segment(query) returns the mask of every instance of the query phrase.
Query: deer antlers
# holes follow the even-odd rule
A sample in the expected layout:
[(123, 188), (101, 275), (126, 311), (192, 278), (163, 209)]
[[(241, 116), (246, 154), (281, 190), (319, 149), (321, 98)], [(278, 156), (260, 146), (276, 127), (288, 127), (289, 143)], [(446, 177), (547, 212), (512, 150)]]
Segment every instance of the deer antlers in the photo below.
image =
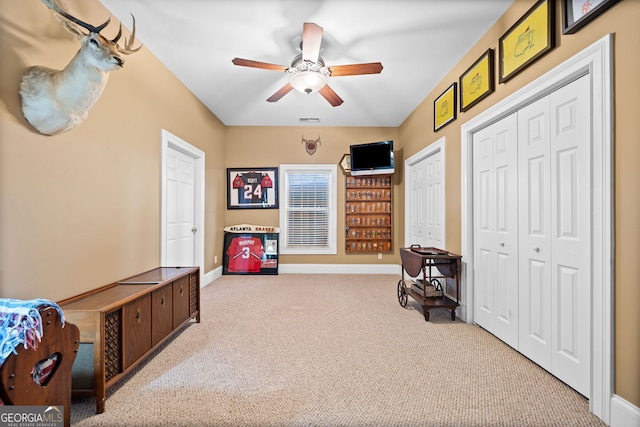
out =
[[(58, 4), (56, 0), (41, 0), (46, 6), (57, 14), (85, 29), (91, 33), (99, 34), (111, 21), (111, 16), (102, 24), (96, 27), (71, 15)], [(122, 34), (122, 23), (120, 23), (119, 30), (115, 38), (110, 41), (116, 43), (117, 49), (120, 53), (127, 54), (131, 54), (136, 52), (143, 46), (141, 45), (135, 49), (132, 48), (135, 38), (135, 17), (131, 14), (133, 22), (131, 37), (128, 41), (125, 37), (125, 44), (124, 48), (120, 47), (117, 43)]]
[(131, 54), (137, 52), (143, 46), (141, 45), (135, 49), (131, 49), (132, 46), (135, 39), (135, 17), (131, 13), (133, 23), (130, 40), (125, 38), (125, 45), (122, 49), (117, 43), (120, 38), (122, 34), (122, 23), (120, 23), (119, 30), (117, 34), (112, 41), (112, 42), (116, 43), (118, 51), (124, 54)]
[[(125, 62), (121, 55), (134, 53), (142, 47), (133, 48), (135, 37), (135, 18), (133, 18), (133, 27), (130, 38), (121, 47), (117, 43), (122, 35), (122, 23), (114, 40), (109, 40), (99, 33), (111, 22), (111, 18), (97, 27), (83, 21), (68, 13), (54, 0), (41, 0), (54, 13), (56, 17), (80, 42), (81, 48), (64, 69), (56, 70), (42, 66), (32, 66), (27, 68), (22, 78), (19, 91), (21, 97), (23, 114), (29, 123), (39, 132), (46, 135), (56, 135), (70, 130), (82, 123), (86, 118), (90, 109), (99, 98), (107, 82), (109, 71), (121, 69)], [(82, 27), (89, 32), (82, 31)]]

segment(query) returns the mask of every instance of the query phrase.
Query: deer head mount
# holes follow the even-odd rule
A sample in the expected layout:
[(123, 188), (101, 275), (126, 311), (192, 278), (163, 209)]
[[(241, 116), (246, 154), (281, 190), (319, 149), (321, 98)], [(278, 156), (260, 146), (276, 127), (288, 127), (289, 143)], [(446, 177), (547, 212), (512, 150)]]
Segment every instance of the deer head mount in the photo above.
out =
[(105, 38), (99, 33), (110, 23), (111, 18), (97, 27), (76, 18), (60, 7), (56, 0), (40, 0), (51, 9), (64, 27), (80, 41), (81, 48), (63, 70), (55, 70), (41, 66), (28, 67), (22, 78), (19, 91), (21, 97), (23, 114), (29, 123), (39, 132), (46, 135), (54, 135), (66, 132), (81, 124), (86, 118), (90, 109), (99, 98), (107, 82), (109, 72), (123, 67), (124, 61), (121, 54), (127, 55), (138, 51), (142, 46), (132, 49), (135, 38), (135, 19), (132, 14), (133, 26), (130, 39), (125, 39), (124, 48), (117, 44), (122, 34), (122, 23), (115, 38), (111, 40)]
[(305, 139), (303, 134), (301, 142), (305, 145), (306, 152), (310, 155), (313, 155), (316, 151), (321, 142), (320, 139), (320, 135), (318, 135), (318, 138), (314, 140), (310, 139)]

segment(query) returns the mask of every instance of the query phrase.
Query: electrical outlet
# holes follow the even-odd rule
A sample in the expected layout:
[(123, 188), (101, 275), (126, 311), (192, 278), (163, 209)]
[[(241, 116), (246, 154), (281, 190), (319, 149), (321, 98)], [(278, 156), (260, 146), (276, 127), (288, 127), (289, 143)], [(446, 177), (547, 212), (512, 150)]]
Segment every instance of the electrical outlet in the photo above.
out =
[(218, 257), (216, 254), (214, 257), (214, 264), (217, 264), (218, 262)]
[(378, 253), (378, 260), (382, 260), (382, 253)]

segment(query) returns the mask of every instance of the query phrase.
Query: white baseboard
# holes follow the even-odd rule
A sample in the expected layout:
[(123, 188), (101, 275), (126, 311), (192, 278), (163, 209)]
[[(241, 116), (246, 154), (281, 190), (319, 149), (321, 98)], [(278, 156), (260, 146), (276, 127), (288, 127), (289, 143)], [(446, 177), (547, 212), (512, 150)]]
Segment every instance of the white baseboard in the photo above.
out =
[(640, 408), (634, 405), (617, 395), (614, 395), (611, 400), (610, 423), (610, 427), (640, 427)]
[(207, 286), (222, 275), (223, 268), (220, 266), (204, 274), (203, 281), (203, 283), (201, 283), (201, 288)]
[[(278, 274), (395, 274), (399, 275), (402, 274), (402, 266), (394, 264), (379, 264), (373, 265), (367, 264), (363, 265), (357, 264), (280, 264)], [(207, 286), (222, 275), (223, 268), (221, 266), (204, 274), (203, 281), (201, 287)]]
[(396, 274), (401, 275), (401, 266), (397, 264), (367, 264), (363, 265), (357, 264), (280, 264), (279, 269), (279, 274)]

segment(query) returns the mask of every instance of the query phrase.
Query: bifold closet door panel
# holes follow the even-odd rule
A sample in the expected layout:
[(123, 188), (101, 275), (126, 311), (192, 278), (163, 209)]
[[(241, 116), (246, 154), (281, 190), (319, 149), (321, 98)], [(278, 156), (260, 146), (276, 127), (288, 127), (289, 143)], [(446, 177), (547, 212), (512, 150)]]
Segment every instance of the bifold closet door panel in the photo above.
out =
[(518, 112), (519, 240), (519, 330), (519, 351), (585, 396), (589, 396), (590, 378), (590, 302), (591, 192), (590, 117), (589, 78), (583, 77), (574, 82), (523, 108)]
[(474, 209), (474, 318), (477, 323), (514, 348), (518, 347), (518, 262), (517, 143), (517, 115), (513, 114), (474, 134), (473, 143), (474, 169), (473, 173)]
[(519, 351), (547, 370), (551, 371), (552, 308), (551, 295), (552, 291), (551, 272), (551, 199), (550, 183), (551, 175), (550, 143), (551, 139), (550, 120), (550, 100), (547, 96), (521, 109), (518, 113), (518, 127), (519, 149), (518, 159), (519, 179), (519, 255), (519, 308), (521, 319), (519, 323)]
[(552, 232), (551, 238), (552, 264), (552, 292), (550, 297), (552, 302), (552, 373), (588, 398), (590, 393), (591, 335), (591, 287), (592, 209), (602, 209), (599, 205), (592, 204), (592, 161), (602, 161), (591, 157), (591, 119), (590, 78), (585, 76), (550, 94), (551, 115), (551, 172)]

